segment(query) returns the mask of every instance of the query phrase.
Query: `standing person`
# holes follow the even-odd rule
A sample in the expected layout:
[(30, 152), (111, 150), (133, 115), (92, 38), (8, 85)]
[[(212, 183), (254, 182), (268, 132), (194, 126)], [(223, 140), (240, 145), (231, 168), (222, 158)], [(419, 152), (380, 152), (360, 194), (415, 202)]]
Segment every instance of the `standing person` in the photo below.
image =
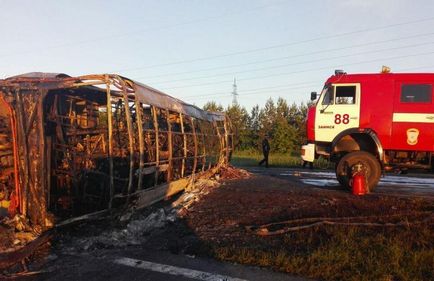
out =
[(262, 152), (263, 150), (264, 159), (259, 162), (259, 165), (262, 165), (265, 161), (265, 165), (267, 169), (268, 167), (268, 159), (270, 148), (269, 142), (267, 136), (263, 138), (262, 145)]

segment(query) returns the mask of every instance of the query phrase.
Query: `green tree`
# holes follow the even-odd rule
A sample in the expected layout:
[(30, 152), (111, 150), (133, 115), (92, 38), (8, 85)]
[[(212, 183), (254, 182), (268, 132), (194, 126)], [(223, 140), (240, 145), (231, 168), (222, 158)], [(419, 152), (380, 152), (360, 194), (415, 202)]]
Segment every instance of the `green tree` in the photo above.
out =
[(303, 145), (306, 141), (306, 130), (307, 112), (309, 107), (313, 105), (313, 104), (314, 103), (310, 102), (306, 104), (304, 103), (299, 104), (301, 105), (292, 104), (290, 112), (295, 112), (292, 114), (290, 113), (290, 124), (296, 128), (297, 132), (297, 145), (299, 146)]
[(288, 118), (288, 117), (290, 113), (290, 109), (287, 103), (283, 98), (279, 97), (277, 102), (276, 109), (276, 118), (279, 117)]
[(229, 106), (224, 110), (222, 106), (213, 101), (206, 103), (203, 108), (210, 111), (225, 111), (233, 125), (234, 135), (234, 142), (236, 150), (242, 150), (251, 149), (261, 151), (261, 144), (264, 137), (268, 136), (270, 142), (271, 150), (275, 152), (286, 153), (291, 153), (298, 152), (300, 147), (306, 140), (306, 120), (308, 107), (313, 103), (302, 103), (298, 105), (293, 103), (290, 107), (285, 99), (278, 97), (276, 104), (271, 97), (268, 99), (264, 107), (254, 106), (249, 114), (246, 109), (238, 104)]
[(273, 146), (271, 147), (272, 151), (283, 153), (293, 153), (296, 149), (296, 142), (297, 132), (295, 128), (288, 123), (286, 118), (280, 116), (277, 118), (275, 128), (274, 126), (273, 138), (272, 140)]
[(204, 110), (218, 112), (223, 112), (224, 110), (223, 106), (219, 104), (218, 104), (214, 101), (208, 101), (203, 107)]
[(279, 97), (277, 103), (276, 107), (276, 111), (273, 130), (273, 146), (272, 150), (277, 152), (284, 153), (289, 153), (293, 152), (296, 148), (297, 138), (297, 130), (295, 126), (290, 122), (292, 111), (296, 110), (295, 115), (297, 114), (297, 107), (293, 108), (293, 106), (289, 107), (287, 103), (283, 98)]
[(260, 109), (258, 105), (257, 105), (252, 108), (248, 121), (248, 139), (249, 145), (248, 149), (251, 149), (259, 151), (261, 147), (258, 147), (258, 141), (260, 138), (259, 134), (260, 128)]
[(266, 136), (272, 137), (273, 130), (275, 125), (276, 109), (275, 105), (272, 99), (270, 98), (269, 98), (266, 103), (263, 109), (260, 110), (259, 117), (259, 134), (260, 140), (257, 141), (260, 143), (262, 139)]
[(243, 150), (249, 148), (249, 130), (248, 125), (249, 115), (246, 109), (238, 104), (234, 104), (236, 105), (231, 105), (226, 109), (226, 113), (232, 122), (232, 126), (234, 131), (234, 145), (236, 149)]

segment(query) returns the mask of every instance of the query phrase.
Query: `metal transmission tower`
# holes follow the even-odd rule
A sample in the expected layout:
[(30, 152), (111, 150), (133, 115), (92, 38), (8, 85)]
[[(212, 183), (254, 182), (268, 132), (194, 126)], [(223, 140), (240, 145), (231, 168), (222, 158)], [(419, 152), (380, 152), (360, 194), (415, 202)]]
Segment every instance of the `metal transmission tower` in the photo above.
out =
[(233, 105), (237, 105), (238, 104), (237, 97), (238, 96), (237, 89), (236, 78), (234, 78), (233, 86), (233, 90), (232, 93), (233, 99), (232, 101)]

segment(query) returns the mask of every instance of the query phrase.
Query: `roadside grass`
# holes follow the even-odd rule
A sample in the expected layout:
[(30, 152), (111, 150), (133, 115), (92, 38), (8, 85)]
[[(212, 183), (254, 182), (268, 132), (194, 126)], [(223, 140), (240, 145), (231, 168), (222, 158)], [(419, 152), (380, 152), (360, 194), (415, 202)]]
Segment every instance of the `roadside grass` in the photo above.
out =
[[(274, 167), (299, 167), (302, 165), (302, 161), (300, 155), (295, 155), (280, 153), (270, 153), (269, 158), (269, 166)], [(263, 159), (263, 155), (255, 151), (236, 151), (232, 156), (231, 163), (235, 166), (257, 166), (259, 162)], [(331, 167), (330, 163), (325, 159), (320, 158), (314, 162), (314, 168), (326, 169)]]
[(434, 261), (433, 232), (429, 225), (417, 225), (417, 226), (389, 228), (343, 227), (330, 226), (291, 233), (280, 237), (280, 241), (273, 241), (279, 243), (280, 247), (259, 248), (255, 246), (229, 245), (215, 246), (212, 252), (217, 259), (239, 263), (268, 267), (275, 270), (322, 280), (382, 280), (386, 281), (403, 280), (434, 280)]

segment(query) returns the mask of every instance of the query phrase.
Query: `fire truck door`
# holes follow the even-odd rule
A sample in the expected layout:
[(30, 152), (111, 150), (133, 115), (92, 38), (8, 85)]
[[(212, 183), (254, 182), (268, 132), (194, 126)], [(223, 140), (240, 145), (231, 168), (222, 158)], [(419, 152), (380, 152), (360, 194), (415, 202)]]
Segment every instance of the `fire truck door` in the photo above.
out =
[(432, 83), (416, 82), (407, 83), (399, 80), (395, 85), (394, 108), (392, 130), (392, 149), (402, 150), (434, 151), (434, 117), (433, 94), (433, 87)]
[(353, 84), (333, 84), (324, 89), (316, 108), (315, 137), (317, 141), (331, 142), (340, 132), (350, 128), (358, 128), (360, 119), (360, 83), (355, 83)]

